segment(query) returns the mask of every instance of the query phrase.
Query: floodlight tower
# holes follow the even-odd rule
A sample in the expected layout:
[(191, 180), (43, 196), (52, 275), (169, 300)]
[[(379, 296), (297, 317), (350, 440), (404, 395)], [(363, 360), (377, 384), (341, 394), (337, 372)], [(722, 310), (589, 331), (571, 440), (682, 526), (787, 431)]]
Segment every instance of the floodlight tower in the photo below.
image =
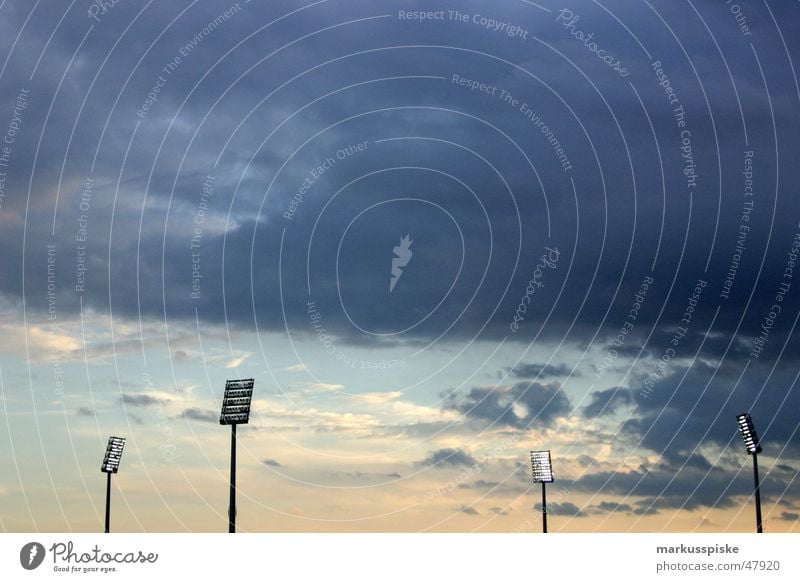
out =
[(220, 425), (231, 425), (231, 459), (230, 482), (229, 519), (229, 533), (235, 533), (236, 503), (236, 482), (235, 478), (236, 468), (236, 425), (241, 424), (248, 424), (254, 383), (253, 379), (227, 380), (221, 410)]
[(550, 451), (530, 451), (531, 459), (532, 479), (534, 483), (541, 483), (542, 497), (542, 515), (543, 533), (547, 533), (546, 489), (545, 484), (554, 482), (552, 470)]
[(760, 488), (757, 455), (762, 452), (758, 437), (749, 413), (742, 413), (737, 416), (738, 427), (748, 453), (753, 459), (755, 498), (757, 533), (763, 533), (761, 509)]
[(111, 484), (111, 475), (118, 472), (118, 470), (126, 438), (121, 437), (111, 436), (108, 440), (107, 447), (103, 462), (100, 471), (107, 474), (105, 517), (105, 533), (110, 533), (110, 506)]

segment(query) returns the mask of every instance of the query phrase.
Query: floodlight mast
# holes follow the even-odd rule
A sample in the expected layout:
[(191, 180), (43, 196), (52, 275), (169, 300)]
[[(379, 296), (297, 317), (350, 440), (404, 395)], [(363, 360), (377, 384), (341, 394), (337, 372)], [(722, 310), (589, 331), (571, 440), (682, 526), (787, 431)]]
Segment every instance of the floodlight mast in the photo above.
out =
[(542, 521), (543, 533), (548, 533), (547, 522), (546, 484), (554, 481), (552, 470), (550, 451), (530, 451), (531, 459), (532, 479), (534, 483), (541, 483), (542, 495)]
[(103, 462), (101, 466), (101, 472), (107, 473), (106, 492), (105, 519), (105, 533), (110, 533), (110, 507), (111, 485), (111, 475), (118, 472), (120, 462), (126, 438), (111, 436), (108, 441), (107, 447)]
[(237, 424), (248, 424), (254, 381), (253, 379), (244, 379), (240, 380), (227, 380), (221, 410), (220, 425), (231, 425), (230, 487), (229, 494), (229, 504), (228, 517), (229, 533), (235, 533), (236, 505), (236, 428)]
[(105, 516), (104, 533), (110, 533), (110, 507), (111, 485), (111, 472), (107, 473), (106, 494)]
[(751, 417), (749, 413), (737, 414), (737, 420), (739, 431), (743, 439), (748, 455), (751, 455), (753, 459), (754, 481), (754, 497), (756, 513), (756, 529), (757, 533), (763, 533), (763, 529), (761, 509), (760, 484), (757, 455), (763, 451)]
[(542, 499), (542, 515), (543, 533), (547, 534), (547, 520), (546, 497), (546, 487), (544, 482), (541, 483)]
[(236, 487), (235, 483), (236, 479), (236, 425), (235, 423), (231, 425), (231, 432), (230, 479), (229, 502), (229, 533), (235, 533), (236, 503)]

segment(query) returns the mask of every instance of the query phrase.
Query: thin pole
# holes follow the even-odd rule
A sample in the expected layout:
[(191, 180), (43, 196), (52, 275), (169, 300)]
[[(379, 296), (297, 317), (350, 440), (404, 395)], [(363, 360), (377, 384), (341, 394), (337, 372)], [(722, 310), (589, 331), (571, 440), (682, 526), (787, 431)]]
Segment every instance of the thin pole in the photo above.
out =
[(757, 533), (763, 533), (762, 520), (761, 508), (760, 487), (758, 467), (757, 458), (757, 454), (753, 454), (754, 479), (755, 493), (756, 520), (757, 528)]
[(105, 533), (110, 533), (110, 506), (111, 484), (111, 472), (107, 472), (106, 496), (105, 517)]
[(229, 519), (229, 533), (235, 533), (236, 504), (236, 500), (235, 496), (236, 492), (235, 488), (236, 460), (236, 424), (231, 424), (231, 458), (230, 481)]
[(545, 482), (541, 482), (542, 490), (542, 503), (543, 533), (547, 533), (547, 519), (546, 496), (546, 491)]

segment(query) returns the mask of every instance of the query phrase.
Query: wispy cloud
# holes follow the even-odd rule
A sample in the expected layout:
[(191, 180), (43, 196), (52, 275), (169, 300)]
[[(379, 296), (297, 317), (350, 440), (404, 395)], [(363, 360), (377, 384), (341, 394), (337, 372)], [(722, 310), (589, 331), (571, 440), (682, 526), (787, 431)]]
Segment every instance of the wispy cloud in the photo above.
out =
[(120, 400), (124, 403), (129, 405), (142, 407), (151, 406), (168, 402), (167, 399), (155, 396), (145, 393), (124, 393), (120, 396)]
[(443, 468), (446, 467), (473, 466), (478, 462), (473, 456), (460, 449), (445, 448), (433, 451), (425, 458), (416, 463), (420, 466), (427, 466)]
[(225, 366), (226, 369), (230, 369), (238, 367), (246, 361), (252, 354), (250, 353), (247, 353), (235, 358), (227, 363)]
[(211, 423), (219, 423), (219, 414), (210, 410), (195, 408), (187, 408), (182, 411), (181, 416), (188, 419)]

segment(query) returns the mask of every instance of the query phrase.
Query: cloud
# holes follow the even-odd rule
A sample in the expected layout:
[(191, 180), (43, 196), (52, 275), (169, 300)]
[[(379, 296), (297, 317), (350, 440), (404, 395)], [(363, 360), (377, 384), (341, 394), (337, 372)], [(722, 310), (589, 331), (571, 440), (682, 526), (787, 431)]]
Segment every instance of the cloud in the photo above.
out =
[(462, 505), (459, 510), (459, 511), (468, 515), (476, 516), (479, 515), (479, 512), (470, 506)]
[[(645, 510), (677, 509), (694, 510), (702, 507), (729, 508), (739, 504), (737, 498), (751, 496), (752, 490), (751, 474), (747, 471), (730, 470), (718, 467), (701, 468), (696, 465), (688, 465), (682, 468), (676, 467), (669, 462), (663, 462), (650, 466), (643, 466), (633, 470), (603, 471), (583, 474), (576, 479), (562, 479), (563, 486), (574, 491), (595, 494), (602, 493), (620, 496), (637, 498), (638, 515)], [(792, 483), (791, 478), (782, 478), (774, 474), (770, 479), (762, 482), (761, 494), (764, 500), (778, 499), (783, 491)]]
[(391, 473), (366, 472), (364, 471), (350, 471), (339, 473), (342, 475), (349, 478), (363, 480), (386, 479), (400, 479), (401, 475), (395, 472)]
[(96, 414), (93, 408), (82, 406), (77, 409), (76, 413), (78, 416), (89, 417), (94, 417)]
[(544, 380), (550, 378), (562, 378), (568, 376), (577, 377), (581, 375), (578, 371), (565, 364), (526, 364), (522, 363), (509, 370), (512, 377), (524, 379), (533, 379), (535, 378)]
[[(548, 502), (547, 509), (548, 514), (576, 517), (585, 517), (587, 514), (573, 503), (569, 502)], [(542, 509), (542, 505), (537, 503), (534, 507), (534, 512), (541, 513)]]
[(569, 415), (572, 407), (569, 400), (558, 384), (542, 384), (534, 382), (522, 382), (509, 386), (472, 388), (468, 394), (462, 397), (451, 395), (444, 408), (458, 411), (468, 419), (487, 424), (512, 427), (518, 429), (527, 429), (533, 427), (549, 427), (559, 418)]
[(628, 389), (620, 387), (615, 387), (604, 390), (596, 391), (591, 394), (591, 402), (583, 408), (583, 415), (587, 418), (593, 418), (615, 414), (620, 407), (632, 403), (633, 399)]
[(182, 417), (194, 420), (211, 423), (219, 423), (219, 414), (212, 411), (192, 407), (184, 410), (181, 414)]
[(284, 368), (284, 371), (289, 372), (304, 372), (308, 371), (307, 365), (303, 364), (297, 364)]
[(83, 356), (79, 349), (81, 345), (70, 332), (69, 328), (65, 325), (55, 324), (51, 327), (47, 326), (30, 325), (26, 328), (22, 323), (7, 322), (0, 320), (0, 353), (9, 354), (15, 354), (21, 357), (26, 357), (35, 362), (42, 361), (55, 356), (65, 360), (74, 360)]
[(501, 483), (494, 481), (488, 481), (481, 479), (471, 483), (463, 483), (459, 485), (459, 488), (466, 489), (487, 489), (485, 490), (493, 489), (499, 486)]
[(592, 466), (597, 466), (598, 462), (594, 458), (586, 454), (582, 454), (578, 456), (577, 460), (581, 467), (585, 468)]
[(600, 503), (593, 506), (590, 509), (600, 513), (629, 512), (631, 512), (633, 509), (631, 505), (624, 503), (620, 503), (608, 501), (601, 501)]
[(460, 449), (446, 448), (432, 451), (427, 457), (416, 463), (420, 466), (430, 466), (439, 468), (465, 466), (473, 466), (477, 463), (476, 459), (467, 453)]
[(253, 354), (246, 353), (228, 362), (225, 366), (226, 369), (230, 369), (235, 368), (239, 366)]
[[(302, 149), (300, 138), (345, 117), (351, 110), (419, 98), (469, 112), (492, 123), (486, 127), (446, 111), (390, 111), (359, 121), (358, 136), (379, 136), (388, 127), (402, 127), (410, 136), (428, 128), (438, 136), (498, 153), (503, 178), (513, 192), (530, 186), (530, 169), (492, 124), (514, 134), (521, 150), (545, 159), (552, 154), (536, 132), (518, 132), (522, 117), (496, 99), (429, 81), (376, 83), (290, 120), (276, 146), (265, 147), (249, 160), (250, 144), (260, 136), (258, 129), (287, 119), (280, 105), (252, 112), (252, 122), (239, 127), (217, 178), (220, 187), (203, 224), (203, 296), (190, 302), (191, 250), (185, 243), (193, 225), (198, 188), (218, 153), (213, 146), (222, 128), (235, 127), (245, 106), (263, 94), (265, 82), (255, 78), (206, 116), (216, 94), (208, 87), (191, 87), (195, 73), (221, 74), (211, 67), (214, 43), (209, 43), (174, 75), (127, 152), (125, 140), (104, 144), (106, 155), (96, 159), (97, 190), (92, 202), (93, 243), (87, 260), (95, 272), (110, 276), (91, 278), (84, 294), (85, 305), (136, 318), (139, 314), (248, 327), (257, 319), (260, 329), (309, 331), (302, 292), (306, 272), (314, 277), (329, 332), (353, 343), (371, 337), (352, 327), (351, 319), (380, 329), (401, 329), (418, 311), (431, 312), (445, 294), (444, 307), (405, 337), (435, 338), (461, 306), (469, 306), (464, 319), (443, 341), (457, 341), (480, 330), (492, 339), (506, 336), (508, 313), (513, 314), (537, 258), (518, 249), (540, 248), (550, 240), (539, 220), (543, 201), (565, 257), (574, 252), (574, 264), (557, 269), (535, 301), (542, 314), (555, 305), (544, 326), (524, 324), (509, 341), (558, 338), (570, 327), (566, 342), (578, 344), (597, 328), (600, 343), (614, 336), (627, 315), (643, 273), (652, 273), (656, 282), (638, 316), (637, 325), (650, 327), (663, 314), (682, 313), (685, 292), (698, 272), (708, 272), (709, 281), (722, 282), (732, 260), (723, 241), (736, 239), (740, 209), (709, 196), (696, 202), (690, 217), (683, 206), (665, 214), (662, 197), (685, 191), (680, 158), (659, 155), (635, 94), (604, 83), (595, 91), (578, 90), (571, 64), (543, 49), (542, 58), (552, 57), (553, 91), (573, 98), (570, 111), (558, 100), (540, 99), (539, 111), (577, 163), (570, 176), (580, 191), (597, 183), (596, 168), (606, 168), (602, 191), (581, 201), (579, 208), (544, 194), (563, 177), (544, 170), (541, 194), (519, 202), (492, 195), (491, 204), (468, 202), (451, 183), (424, 172), (406, 172), (352, 187), (357, 201), (361, 192), (385, 192), (388, 200), (411, 191), (441, 191), (446, 211), (464, 231), (464, 266), (449, 223), (409, 205), (371, 213), (370, 219), (354, 225), (341, 248), (346, 260), (336, 261), (338, 237), (359, 209), (350, 204), (330, 204), (316, 249), (298, 244), (310, 240), (311, 220), (329, 200), (324, 197), (306, 197), (282, 244), (279, 229), (262, 226), (280, 220), (308, 168), (340, 146), (324, 134)], [(135, 111), (154, 82), (146, 72), (125, 78), (127, 56), (112, 54), (102, 84), (92, 84), (92, 75), (108, 55), (91, 50), (81, 55), (81, 66), (70, 68), (72, 83), (59, 88), (63, 95), (50, 110), (27, 109), (24, 122), (34, 136), (47, 120), (48, 131), (39, 145), (22, 139), (15, 145), (15, 164), (29, 168), (36, 153), (39, 187), (29, 202), (28, 238), (33, 241), (54, 238), (60, 248), (69, 248), (80, 213), (77, 203), (91, 147), (59, 163), (64, 137), (75, 131), (75, 143), (93, 143), (103, 128), (112, 136), (131, 132), (125, 116), (86, 120), (74, 126), (71, 105), (87, 97), (87, 110), (104, 106), (125, 85), (119, 107)], [(715, 56), (705, 54), (699, 38), (685, 48), (707, 57), (699, 66), (705, 84), (700, 88), (685, 65), (670, 63), (671, 79), (682, 88), (682, 104), (700, 109), (710, 101), (719, 124), (700, 123), (694, 128), (696, 160), (727, 175), (739, 170), (739, 110), (766, 117), (763, 86), (753, 71), (740, 73), (734, 100), (728, 75)], [(778, 213), (754, 212), (733, 295), (717, 319), (721, 330), (751, 336), (774, 294), (766, 282), (779, 280), (786, 261), (782, 251), (796, 227), (797, 199), (781, 195)], [(0, 244), (4, 250), (0, 292), (20, 300), (23, 280), (32, 300), (46, 284), (41, 248), (22, 258), (24, 207), (10, 196), (4, 201)], [(288, 100), (302, 104), (353, 79), (373, 78), (415, 63), (449, 69), (462, 53), (439, 50), (382, 52), (363, 56), (341, 75), (321, 75), (312, 89), (294, 83)], [(470, 157), (439, 144), (413, 141), (398, 149), (371, 147), (368, 155), (350, 158), (346, 164), (357, 174), (399, 158), (433, 160), (474, 184), (475, 192), (495, 192), (503, 185)], [(177, 176), (160, 170), (147, 177), (162, 120), (170, 119), (191, 89), (193, 98), (173, 124), (198, 131), (186, 161)], [(772, 136), (770, 123), (759, 124), (747, 133), (763, 164), (769, 164), (772, 139), (791, 157), (798, 123), (788, 92), (775, 91), (769, 102), (778, 119), (778, 135)], [(45, 20), (25, 23), (26, 39), (55, 49), (41, 70), (39, 94), (50, 92), (76, 38), (73, 26), (53, 32)], [(415, 233), (414, 255), (388, 309), (373, 297), (376, 289), (388, 290), (385, 261), (410, 224)], [(520, 93), (530, 89), (531, 79), (520, 70), (490, 58), (469, 58), (476, 77)], [(324, 47), (354, 40), (348, 26), (326, 32), (327, 43), (309, 46), (309, 52), (271, 64), (274, 76), (286, 77), (301, 64), (328, 59)], [(477, 27), (441, 27), (437, 37), (462, 46), (480, 46), (493, 55), (502, 35), (486, 35)], [(672, 113), (657, 91), (640, 95), (659, 136), (669, 142)], [(8, 104), (26, 77), (24, 58), (15, 53), (10, 57), (3, 97)], [(279, 38), (294, 38), (313, 18), (315, 26), (324, 24), (308, 11), (274, 29)], [(539, 30), (547, 42), (557, 42), (567, 58), (580, 58), (582, 49), (556, 28)], [(212, 13), (177, 20), (171, 30), (175, 38), (191, 38)], [(729, 55), (749, 57), (714, 19), (725, 16), (708, 14), (718, 42)], [(128, 265), (112, 259), (135, 246), (141, 268), (141, 284), (128, 285)], [(251, 16), (224, 23), (232, 39), (267, 9), (248, 4)], [(611, 123), (604, 100), (634, 116), (622, 135)], [(770, 78), (776, 87), (791, 86), (793, 72), (786, 62), (777, 62)], [(645, 9), (627, 14), (631, 29), (651, 32), (652, 15)], [(392, 19), (370, 23), (379, 36), (412, 32)], [(46, 237), (54, 191), (65, 190), (54, 234)], [(154, 62), (170, 62), (175, 47), (157, 41), (147, 52)], [(58, 313), (79, 312), (79, 300), (63, 286)], [(601, 134), (608, 143), (597, 159), (585, 147), (585, 140)], [(283, 248), (284, 288), (292, 290), (281, 302), (277, 265), (278, 248)], [(341, 163), (322, 178), (326, 188), (346, 179)], [(630, 200), (628, 175), (640, 176), (636, 186), (653, 195)], [(634, 151), (627, 172), (608, 152)], [(778, 37), (763, 34), (766, 54), (782, 49)], [(130, 171), (121, 185), (114, 182), (123, 153)], [(233, 76), (248, 69), (247, 56), (224, 70)], [(105, 22), (98, 41), (113, 39), (120, 31)], [(525, 25), (531, 14), (509, 8), (509, 17)], [(115, 189), (122, 189), (126, 205), (108, 203)], [(182, 160), (174, 151), (164, 149), (166, 167)], [(277, 181), (265, 201), (262, 188), (268, 175)], [(511, 54), (523, 65), (527, 54), (524, 42)], [(8, 30), (20, 29), (25, 19), (12, 13)], [(784, 184), (798, 183), (797, 168), (788, 168)], [(713, 220), (716, 238), (695, 227)], [(229, 184), (238, 184), (236, 199), (225, 199)], [(137, 219), (147, 192), (147, 221)], [(487, 254), (488, 227), (492, 227), (493, 254)], [(260, 249), (258, 269), (251, 262), (252, 248)], [(63, 265), (60, 280), (70, 281), (69, 268)], [(740, 318), (743, 306), (750, 305), (754, 314)], [(631, 52), (619, 56), (631, 62), (641, 56)], [(513, 229), (517, 212), (524, 232)], [(762, 189), (769, 190), (771, 177), (764, 175)], [(788, 329), (790, 316), (776, 324)], [(659, 320), (657, 333), (671, 325)], [(456, 272), (460, 283), (449, 293)], [(664, 173), (648, 171), (664, 164)], [(587, 291), (559, 294), (562, 289)]]
[(275, 468), (282, 467), (283, 465), (277, 461), (273, 459), (267, 459), (262, 460), (263, 464), (269, 467), (273, 467)]
[(342, 390), (345, 387), (341, 384), (329, 383), (316, 383), (314, 384), (310, 384), (303, 387), (301, 391), (308, 393), (321, 393), (334, 392)]
[(780, 520), (793, 522), (796, 521), (800, 521), (800, 513), (783, 511), (780, 515)]
[(143, 407), (166, 403), (168, 401), (163, 398), (157, 397), (144, 393), (122, 393), (119, 399), (124, 403), (133, 406), (138, 406)]
[(510, 510), (504, 509), (500, 507), (490, 507), (489, 510), (492, 514), (503, 516), (507, 516), (510, 512)]
[(691, 368), (677, 367), (647, 390), (631, 387), (637, 405), (633, 417), (622, 425), (620, 432), (624, 437), (632, 437), (671, 462), (681, 464), (689, 457), (691, 463), (709, 466), (697, 449), (705, 445), (726, 446), (732, 442), (741, 443), (736, 434), (735, 418), (743, 409), (751, 412), (763, 446), (768, 454), (781, 455), (785, 459), (800, 459), (800, 435), (794, 410), (800, 409), (800, 392), (795, 384), (795, 371), (791, 369), (776, 369), (770, 376), (768, 393), (784, 395), (781, 399), (765, 397), (761, 365), (757, 363), (750, 365), (747, 373), (738, 381), (719, 373), (717, 366), (696, 362)]

